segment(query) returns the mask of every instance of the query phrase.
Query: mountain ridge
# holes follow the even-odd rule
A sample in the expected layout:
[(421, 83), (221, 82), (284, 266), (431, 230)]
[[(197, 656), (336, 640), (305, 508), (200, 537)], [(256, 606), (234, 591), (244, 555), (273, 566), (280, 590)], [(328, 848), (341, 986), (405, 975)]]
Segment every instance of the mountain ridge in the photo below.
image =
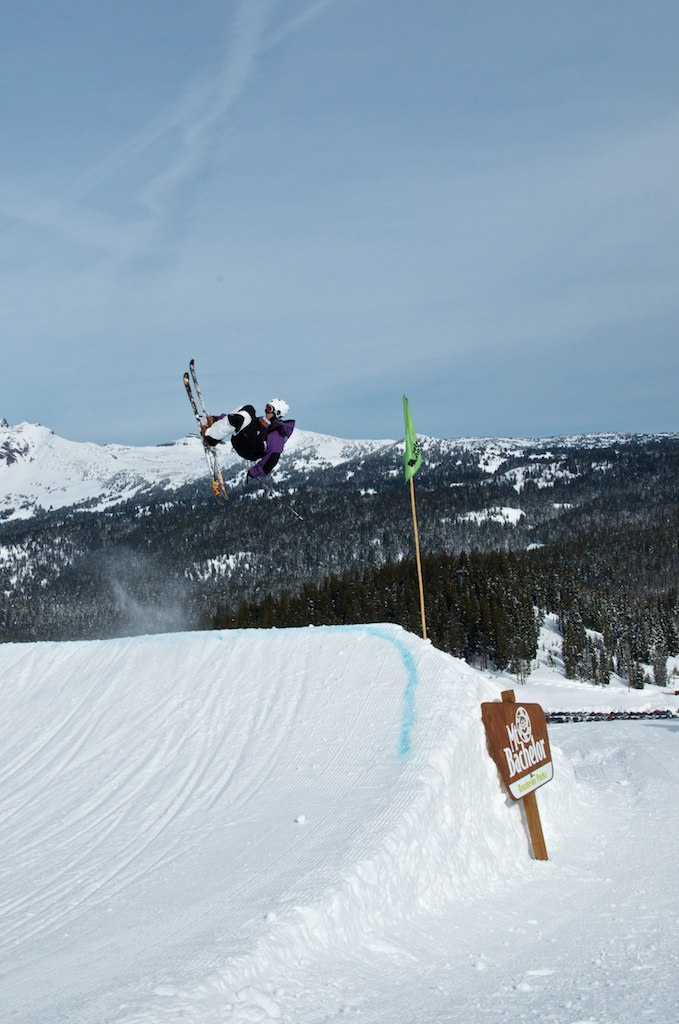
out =
[[(45, 425), (23, 422), (11, 427), (4, 418), (0, 423), (0, 520), (26, 519), (47, 510), (75, 508), (91, 511), (102, 511), (158, 489), (170, 493), (206, 478), (199, 437), (191, 434), (160, 444), (142, 446), (67, 440)], [(444, 459), (464, 458), (467, 470), (475, 469), (485, 476), (496, 473), (505, 463), (526, 457), (533, 462), (550, 457), (552, 450), (584, 449), (592, 450), (679, 441), (679, 434), (586, 433), (543, 438), (469, 437), (442, 439), (424, 435), (418, 435), (425, 459), (430, 458), (434, 470)], [(275, 477), (280, 484), (299, 477), (344, 467), (353, 475), (365, 459), (386, 458), (390, 475), (398, 474), (403, 448), (402, 439), (347, 439), (296, 428)], [(243, 475), (244, 464), (226, 444), (219, 449), (225, 480), (234, 487)]]

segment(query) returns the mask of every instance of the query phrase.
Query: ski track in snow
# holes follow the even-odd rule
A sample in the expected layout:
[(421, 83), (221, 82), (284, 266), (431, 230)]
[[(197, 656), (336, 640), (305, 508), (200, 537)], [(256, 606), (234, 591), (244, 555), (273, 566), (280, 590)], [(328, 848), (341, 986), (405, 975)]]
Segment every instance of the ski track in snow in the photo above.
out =
[(532, 861), (519, 806), (503, 796), (480, 722), (480, 701), (497, 699), (501, 687), (394, 625), (184, 634), (92, 642), (0, 646), (3, 709), (0, 737), (0, 1019), (28, 1024), (153, 1024), (173, 1020), (204, 1024), (285, 1021), (303, 1024), (351, 1018), (395, 1024), (532, 1020), (562, 1024), (675, 1021), (679, 1013), (677, 974), (677, 904), (672, 876), (679, 819), (677, 724), (624, 722), (551, 726), (556, 779), (537, 794), (551, 861)]

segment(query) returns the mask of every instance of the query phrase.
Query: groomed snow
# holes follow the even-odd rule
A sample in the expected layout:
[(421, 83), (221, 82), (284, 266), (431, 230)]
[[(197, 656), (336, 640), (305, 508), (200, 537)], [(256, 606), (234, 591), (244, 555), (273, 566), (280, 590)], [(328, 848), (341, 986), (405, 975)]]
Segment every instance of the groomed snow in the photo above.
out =
[(176, 1020), (204, 1024), (282, 1021), (298, 1024), (351, 1019), (389, 1024), (547, 1021), (562, 1024), (677, 1020), (677, 891), (672, 878), (678, 820), (677, 726), (674, 722), (577, 724), (551, 727), (556, 779), (537, 793), (551, 861), (532, 861), (520, 808), (505, 798), (486, 748), (479, 706), (506, 688), (393, 625), (196, 633), (89, 642), (0, 645), (3, 714), (0, 723), (0, 1018), (25, 1024), (155, 1024)]

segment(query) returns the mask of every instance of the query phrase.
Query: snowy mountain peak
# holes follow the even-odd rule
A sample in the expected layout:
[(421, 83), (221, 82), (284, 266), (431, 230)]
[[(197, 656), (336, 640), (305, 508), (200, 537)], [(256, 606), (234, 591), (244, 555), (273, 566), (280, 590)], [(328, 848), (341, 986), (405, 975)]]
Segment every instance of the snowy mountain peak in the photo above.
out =
[[(71, 441), (60, 437), (44, 425), (25, 423), (11, 426), (0, 426), (0, 519), (27, 518), (42, 510), (79, 506), (100, 510), (129, 499), (159, 485), (172, 490), (207, 476), (198, 435), (188, 435), (170, 442), (151, 446), (138, 446)], [(286, 467), (289, 472), (306, 472), (333, 467), (389, 448), (397, 444), (392, 440), (375, 441), (347, 440), (313, 432), (296, 429), (286, 450)], [(226, 478), (235, 477), (241, 472), (243, 464), (228, 444), (220, 447), (220, 459)]]

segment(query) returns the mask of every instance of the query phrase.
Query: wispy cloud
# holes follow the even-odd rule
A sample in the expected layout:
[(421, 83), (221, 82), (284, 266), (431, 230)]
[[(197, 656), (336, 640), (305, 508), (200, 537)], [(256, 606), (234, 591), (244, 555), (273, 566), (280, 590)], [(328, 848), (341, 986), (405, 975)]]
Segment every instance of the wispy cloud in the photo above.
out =
[(180, 187), (203, 165), (215, 138), (215, 130), (233, 104), (245, 90), (255, 70), (257, 59), (262, 53), (271, 51), (323, 13), (335, 0), (318, 0), (267, 35), (275, 0), (243, 0), (234, 18), (232, 35), (221, 67), (190, 85), (175, 108), (150, 127), (149, 138), (154, 141), (164, 135), (175, 134), (179, 140), (176, 153), (166, 167), (146, 184), (139, 195), (140, 202), (157, 218), (162, 218)]
[(317, 0), (297, 15), (291, 18), (269, 35), (264, 41), (262, 47), (263, 52), (273, 50), (293, 34), (303, 28), (310, 22), (322, 14), (325, 9), (334, 4), (337, 0)]
[[(223, 61), (197, 74), (186, 86), (177, 100), (95, 165), (76, 177), (69, 188), (57, 196), (40, 195), (0, 178), (0, 215), (9, 220), (44, 229), (64, 239), (121, 262), (142, 254), (157, 242), (159, 234), (172, 212), (178, 195), (210, 158), (227, 112), (245, 91), (255, 71), (258, 56), (277, 47), (319, 15), (336, 0), (318, 0), (274, 29), (271, 25), (276, 0), (241, 0), (233, 16)], [(103, 184), (145, 160), (146, 166), (156, 158), (156, 169), (151, 173), (142, 165), (130, 177), (138, 182), (128, 197), (128, 207), (138, 212), (125, 216), (94, 212), (95, 203), (86, 201)], [(139, 186), (139, 178), (146, 169), (147, 180)]]
[[(98, 252), (115, 260), (124, 260), (139, 251), (148, 232), (147, 226), (140, 222), (134, 223), (121, 222), (100, 212), (96, 212), (66, 198), (44, 195), (0, 178), (0, 216), (8, 222), (20, 223), (26, 226), (43, 229), (67, 242), (83, 248), (87, 253)], [(12, 242), (6, 235), (1, 244), (5, 250)]]
[(234, 19), (233, 32), (223, 64), (214, 74), (205, 76), (188, 88), (175, 108), (158, 123), (151, 126), (150, 133), (154, 139), (160, 134), (175, 134), (178, 143), (173, 157), (160, 173), (151, 178), (140, 192), (139, 199), (155, 218), (162, 218), (181, 185), (191, 177), (203, 163), (211, 147), (216, 126), (246, 87), (253, 70), (272, 7), (272, 0), (246, 0), (239, 8)]

